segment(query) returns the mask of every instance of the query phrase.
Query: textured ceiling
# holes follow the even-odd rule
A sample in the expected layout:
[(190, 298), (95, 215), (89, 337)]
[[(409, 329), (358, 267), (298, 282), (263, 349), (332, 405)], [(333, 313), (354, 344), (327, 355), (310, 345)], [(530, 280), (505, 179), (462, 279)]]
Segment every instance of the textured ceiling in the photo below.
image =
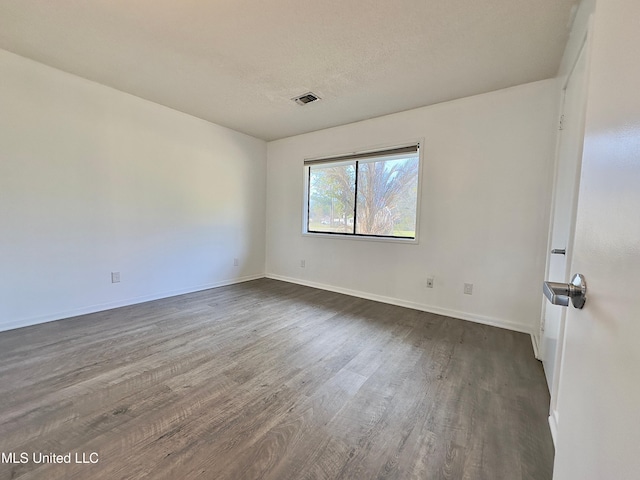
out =
[[(253, 0), (0, 0), (0, 48), (265, 140), (270, 140), (547, 78), (555, 76), (568, 35), (573, 0)], [(312, 90), (323, 100), (301, 107), (289, 99)]]

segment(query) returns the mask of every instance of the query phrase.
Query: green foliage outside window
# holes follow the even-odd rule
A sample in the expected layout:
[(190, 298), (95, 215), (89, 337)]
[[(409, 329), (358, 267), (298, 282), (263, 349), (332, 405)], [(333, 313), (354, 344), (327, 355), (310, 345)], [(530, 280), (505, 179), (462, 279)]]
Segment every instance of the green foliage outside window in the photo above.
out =
[(315, 162), (309, 166), (308, 187), (308, 216), (307, 231), (311, 233), (332, 233), (352, 235), (415, 238), (419, 164), (418, 152), (410, 154), (373, 156), (360, 160)]

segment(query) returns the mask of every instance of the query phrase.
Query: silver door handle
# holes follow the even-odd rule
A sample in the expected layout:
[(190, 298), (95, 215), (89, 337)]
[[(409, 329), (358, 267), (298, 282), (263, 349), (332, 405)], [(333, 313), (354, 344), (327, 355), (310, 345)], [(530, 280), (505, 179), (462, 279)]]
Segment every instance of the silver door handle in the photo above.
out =
[(554, 305), (568, 306), (570, 300), (575, 308), (582, 309), (586, 301), (586, 290), (587, 292), (586, 282), (584, 276), (580, 274), (575, 274), (569, 284), (545, 281), (543, 285), (543, 291), (548, 300)]
[(566, 249), (552, 249), (551, 252), (551, 254), (557, 254), (566, 255)]

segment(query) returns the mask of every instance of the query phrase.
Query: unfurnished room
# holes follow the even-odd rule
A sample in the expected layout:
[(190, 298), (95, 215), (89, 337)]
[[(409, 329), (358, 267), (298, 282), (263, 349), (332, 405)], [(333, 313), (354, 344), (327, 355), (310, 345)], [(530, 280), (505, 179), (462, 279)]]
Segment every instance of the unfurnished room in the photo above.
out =
[(250, 1), (244, 0), (158, 1), (0, 0), (0, 480), (54, 479), (405, 480), (640, 480), (640, 227), (640, 61), (640, 3), (634, 0), (548, 0)]

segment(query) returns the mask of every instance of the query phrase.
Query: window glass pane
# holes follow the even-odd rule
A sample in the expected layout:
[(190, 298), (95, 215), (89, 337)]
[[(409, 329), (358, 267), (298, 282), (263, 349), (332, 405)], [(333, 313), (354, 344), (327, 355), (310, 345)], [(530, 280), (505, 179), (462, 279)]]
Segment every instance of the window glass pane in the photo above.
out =
[(364, 235), (377, 235), (415, 238), (417, 198), (418, 176), (418, 154), (383, 160), (374, 160), (360, 161), (358, 167), (358, 177), (357, 212), (356, 233)]
[(334, 163), (309, 167), (309, 191), (308, 232), (354, 233), (355, 172), (355, 161), (346, 163)]

